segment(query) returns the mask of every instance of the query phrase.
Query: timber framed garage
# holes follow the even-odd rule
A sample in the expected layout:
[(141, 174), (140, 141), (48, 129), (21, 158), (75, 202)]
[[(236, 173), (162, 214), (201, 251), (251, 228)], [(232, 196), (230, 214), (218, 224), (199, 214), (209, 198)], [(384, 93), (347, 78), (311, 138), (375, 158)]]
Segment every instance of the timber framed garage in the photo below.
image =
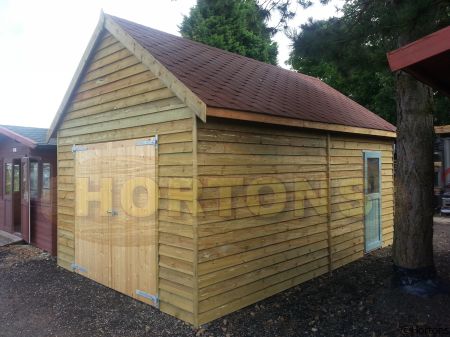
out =
[(198, 326), (360, 258), (367, 251), (391, 244), (393, 235), (393, 145), (396, 130), (393, 126), (317, 79), (197, 43), (102, 13), (100, 21), (48, 134), (58, 138), (58, 264), (158, 308), (163, 311)]
[(0, 229), (23, 239), (23, 240), (55, 255), (56, 250), (56, 139), (46, 140), (48, 129), (29, 127), (0, 125), (0, 164), (2, 168), (0, 175)]

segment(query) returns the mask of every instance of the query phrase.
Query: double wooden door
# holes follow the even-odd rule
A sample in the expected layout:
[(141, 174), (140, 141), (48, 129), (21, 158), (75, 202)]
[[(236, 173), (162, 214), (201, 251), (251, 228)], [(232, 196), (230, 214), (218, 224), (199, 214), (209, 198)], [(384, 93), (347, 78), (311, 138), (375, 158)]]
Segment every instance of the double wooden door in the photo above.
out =
[(75, 259), (74, 270), (93, 280), (127, 295), (153, 305), (157, 305), (157, 263), (156, 218), (157, 187), (156, 182), (156, 154), (155, 139), (147, 139), (131, 140), (74, 146), (75, 159)]

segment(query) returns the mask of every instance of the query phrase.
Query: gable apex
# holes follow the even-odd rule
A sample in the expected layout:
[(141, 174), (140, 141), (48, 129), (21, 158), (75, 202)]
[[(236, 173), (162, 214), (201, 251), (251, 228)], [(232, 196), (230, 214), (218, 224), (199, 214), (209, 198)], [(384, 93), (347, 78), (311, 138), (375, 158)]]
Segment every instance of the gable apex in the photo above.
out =
[(97, 25), (77, 68), (75, 73), (49, 129), (47, 136), (47, 140), (56, 136), (55, 133), (63, 119), (69, 105), (82, 79), (85, 72), (89, 65), (103, 34), (108, 32), (127, 49), (145, 66), (157, 77), (184, 103), (195, 112), (195, 113), (202, 121), (206, 122), (206, 104), (179, 80), (146, 50), (118, 25), (114, 21), (112, 17), (102, 11)]

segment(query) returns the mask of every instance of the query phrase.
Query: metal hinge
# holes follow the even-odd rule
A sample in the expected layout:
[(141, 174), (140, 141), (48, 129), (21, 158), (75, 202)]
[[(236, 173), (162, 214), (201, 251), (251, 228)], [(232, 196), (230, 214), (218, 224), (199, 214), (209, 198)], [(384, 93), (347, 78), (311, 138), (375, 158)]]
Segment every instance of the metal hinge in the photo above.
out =
[(152, 295), (143, 291), (139, 290), (136, 290), (136, 295), (143, 297), (150, 300), (158, 307), (159, 305), (159, 300), (158, 296)]
[(72, 152), (76, 152), (85, 151), (88, 149), (86, 146), (73, 145), (72, 148)]
[(79, 264), (73, 263), (71, 265), (72, 270), (75, 271), (82, 273), (87, 273), (87, 269), (78, 265)]
[(157, 146), (158, 142), (158, 135), (154, 135), (156, 136), (150, 138), (150, 139), (141, 140), (136, 142), (136, 146), (154, 145)]

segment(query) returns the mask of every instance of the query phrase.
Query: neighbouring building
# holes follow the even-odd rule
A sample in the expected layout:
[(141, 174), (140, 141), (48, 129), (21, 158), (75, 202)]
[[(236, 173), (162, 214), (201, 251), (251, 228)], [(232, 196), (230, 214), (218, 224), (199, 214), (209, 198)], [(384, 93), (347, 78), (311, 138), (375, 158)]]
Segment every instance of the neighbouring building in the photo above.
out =
[(0, 164), (2, 168), (0, 175), (0, 229), (23, 238), (27, 242), (32, 244), (54, 255), (56, 254), (56, 140), (46, 141), (48, 129), (17, 126), (0, 125)]

